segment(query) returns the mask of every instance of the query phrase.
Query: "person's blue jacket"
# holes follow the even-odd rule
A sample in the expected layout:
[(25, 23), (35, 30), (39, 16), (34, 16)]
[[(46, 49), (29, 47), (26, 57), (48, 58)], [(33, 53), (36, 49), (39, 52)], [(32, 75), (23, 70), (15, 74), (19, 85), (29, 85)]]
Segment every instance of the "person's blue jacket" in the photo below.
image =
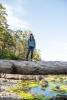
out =
[(35, 40), (31, 40), (31, 42), (29, 38), (28, 40), (28, 47), (30, 47), (30, 46), (35, 48), (36, 45)]

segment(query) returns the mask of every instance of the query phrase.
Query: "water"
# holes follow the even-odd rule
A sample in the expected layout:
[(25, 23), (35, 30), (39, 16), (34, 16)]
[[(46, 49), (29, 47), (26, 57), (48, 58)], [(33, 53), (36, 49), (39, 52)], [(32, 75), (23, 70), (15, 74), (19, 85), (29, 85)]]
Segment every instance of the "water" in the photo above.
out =
[[(29, 81), (29, 83), (31, 86), (30, 82), (32, 81), (33, 81), (35, 85), (36, 82), (38, 82), (37, 85), (39, 86), (36, 87), (31, 87), (29, 91), (32, 93), (30, 94), (35, 94), (36, 92), (36, 95), (44, 95), (45, 98), (48, 98), (57, 97), (55, 96), (62, 93), (54, 90), (52, 90), (52, 86), (54, 85), (55, 86), (59, 86), (59, 87), (63, 86), (67, 86), (67, 76), (58, 76), (60, 75), (52, 76), (48, 76), (50, 75), (46, 76), (47, 77), (44, 76), (42, 80), (46, 79), (44, 80), (48, 81), (48, 86), (47, 87), (43, 87), (40, 85), (40, 81), (36, 80), (26, 80)], [(6, 97), (10, 96), (8, 97), (13, 97), (14, 99), (14, 93), (15, 95), (18, 91), (15, 92), (15, 91), (12, 92), (10, 91), (11, 92), (7, 91), (8, 86), (9, 87), (16, 87), (14, 88), (18, 87), (14, 84), (18, 84), (20, 82), (24, 84), (25, 84), (25, 81), (22, 82), (21, 80), (13, 80), (9, 79), (11, 80), (1, 78), (0, 81), (0, 96), (4, 97), (4, 93)], [(16, 95), (17, 97), (15, 98), (19, 98), (18, 95)], [(21, 88), (20, 91), (22, 91)], [(66, 94), (67, 96), (67, 91)], [(39, 85), (38, 84), (39, 82)]]
[[(50, 83), (47, 85), (49, 86), (44, 89), (46, 90), (42, 90), (43, 87), (40, 85), (37, 87), (32, 87), (30, 90), (31, 93), (36, 93), (36, 95), (41, 95), (41, 94), (45, 96), (46, 98), (50, 98), (54, 97), (59, 94), (61, 93), (56, 92), (53, 90), (51, 90), (52, 85), (55, 85), (60, 86), (62, 84), (60, 83), (56, 83), (52, 84), (54, 83)], [(66, 93), (66, 95), (67, 95), (67, 94)]]

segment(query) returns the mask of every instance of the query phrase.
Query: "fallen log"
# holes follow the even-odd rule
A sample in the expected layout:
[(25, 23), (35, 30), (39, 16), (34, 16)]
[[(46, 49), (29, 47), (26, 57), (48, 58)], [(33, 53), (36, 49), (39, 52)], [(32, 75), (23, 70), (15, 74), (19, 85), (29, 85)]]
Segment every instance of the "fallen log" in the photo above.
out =
[(67, 62), (53, 61), (25, 61), (11, 60), (0, 60), (0, 73), (15, 74), (30, 75), (41, 75), (56, 74), (67, 74)]

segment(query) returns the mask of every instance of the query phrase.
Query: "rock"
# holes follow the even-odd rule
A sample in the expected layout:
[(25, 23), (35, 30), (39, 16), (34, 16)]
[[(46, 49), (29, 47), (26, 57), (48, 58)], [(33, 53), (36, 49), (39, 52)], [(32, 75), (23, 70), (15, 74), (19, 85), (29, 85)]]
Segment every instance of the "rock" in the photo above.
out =
[(44, 77), (40, 75), (36, 75), (36, 81), (41, 81)]
[(63, 80), (63, 78), (60, 78), (60, 80)]
[(7, 82), (7, 80), (3, 80), (3, 82)]
[(67, 79), (64, 79), (63, 83), (66, 84), (67, 84)]
[[(38, 80), (42, 79), (42, 76), (38, 75), (26, 75), (14, 74), (6, 74), (5, 78), (8, 79), (10, 79), (19, 80), (17, 79), (22, 80), (34, 80), (38, 81)], [(2, 75), (1, 74), (1, 76), (2, 76)]]
[(55, 80), (51, 80), (51, 82), (57, 82)]
[[(10, 82), (8, 85), (8, 80), (9, 82), (8, 78), (6, 82), (4, 81), (5, 79), (4, 78), (0, 78), (0, 83), (1, 81), (0, 88), (0, 100), (15, 100), (16, 99), (17, 100), (21, 100), (17, 98), (19, 98), (19, 96), (15, 93), (17, 92), (10, 91), (10, 92), (6, 89), (9, 87), (13, 87), (16, 86), (16, 87), (18, 86), (14, 85), (15, 82), (17, 85), (16, 81), (17, 82), (17, 80), (10, 80)], [(8, 97), (14, 98), (12, 99), (8, 99)], [(21, 81), (19, 80), (18, 80), (19, 83)], [(12, 83), (13, 83), (14, 84), (12, 84)], [(10, 86), (9, 85), (10, 83)], [(2, 97), (2, 98), (1, 99), (1, 97)], [(5, 99), (3, 99), (3, 98), (4, 98)]]
[(67, 95), (58, 94), (57, 96), (52, 98), (51, 100), (67, 100)]
[(31, 75), (40, 75), (55, 74), (67, 74), (67, 62), (53, 61), (25, 61), (11, 60), (0, 60), (0, 73), (15, 74)]
[(41, 80), (40, 83), (41, 86), (44, 87), (48, 86), (48, 82), (45, 80)]
[(56, 86), (55, 89), (60, 89), (60, 86)]
[(42, 76), (39, 76), (39, 81), (40, 81), (44, 78)]

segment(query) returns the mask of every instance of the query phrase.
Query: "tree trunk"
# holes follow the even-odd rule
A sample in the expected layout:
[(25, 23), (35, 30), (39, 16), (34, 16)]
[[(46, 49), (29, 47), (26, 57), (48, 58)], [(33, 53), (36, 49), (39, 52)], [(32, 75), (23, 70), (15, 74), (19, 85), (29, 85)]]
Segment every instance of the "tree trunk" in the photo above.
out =
[(33, 62), (29, 61), (23, 61), (9, 60), (0, 60), (0, 73), (15, 74), (30, 75), (40, 75), (55, 74), (67, 74), (67, 62), (53, 61), (45, 61), (47, 62), (43, 61), (31, 61)]

